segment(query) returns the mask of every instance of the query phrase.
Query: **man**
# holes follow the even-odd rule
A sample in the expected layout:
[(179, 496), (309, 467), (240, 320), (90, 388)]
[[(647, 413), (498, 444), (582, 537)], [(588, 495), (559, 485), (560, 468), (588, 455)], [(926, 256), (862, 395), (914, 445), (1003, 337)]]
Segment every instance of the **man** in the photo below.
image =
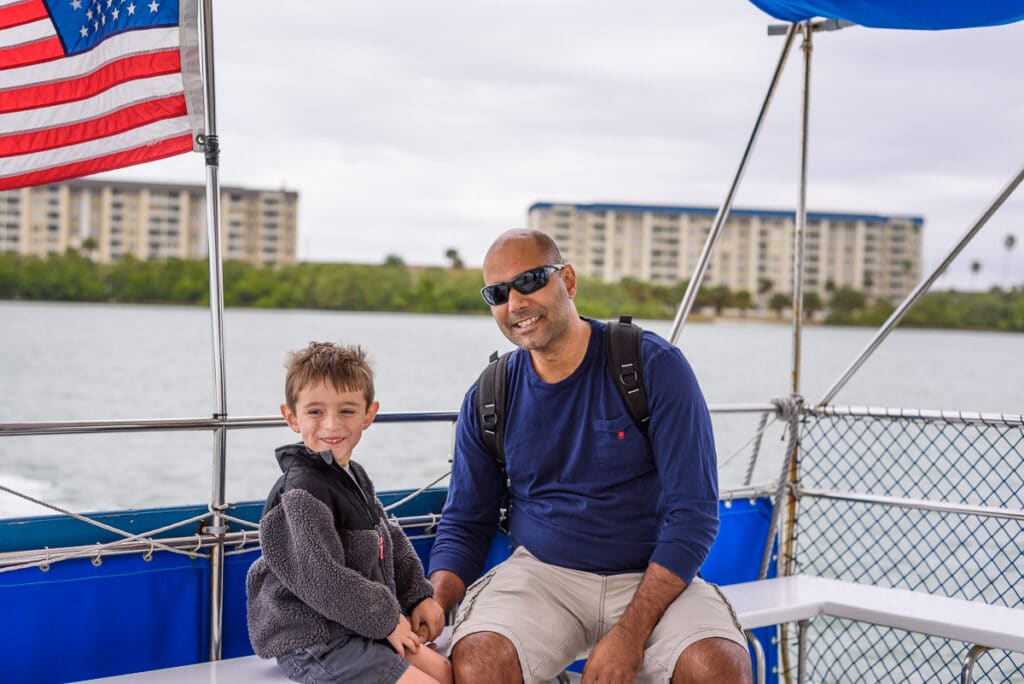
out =
[(628, 415), (605, 363), (604, 324), (579, 317), (575, 307), (576, 275), (547, 234), (518, 229), (502, 234), (485, 254), (483, 294), (502, 333), (519, 348), (509, 361), (505, 438), (513, 555), (467, 589), (480, 575), (495, 530), (506, 484), (479, 436), (474, 386), (467, 394), (460, 413), (451, 485), (429, 564), (437, 601), (448, 611), (462, 600), (452, 637), (455, 678), (458, 683), (547, 682), (583, 652), (590, 650), (582, 682), (747, 682), (752, 679), (745, 642), (733, 612), (717, 588), (695, 577), (718, 531), (717, 468), (709, 414), (694, 375), (679, 350), (650, 332), (642, 338), (643, 373), (652, 417), (646, 438)]

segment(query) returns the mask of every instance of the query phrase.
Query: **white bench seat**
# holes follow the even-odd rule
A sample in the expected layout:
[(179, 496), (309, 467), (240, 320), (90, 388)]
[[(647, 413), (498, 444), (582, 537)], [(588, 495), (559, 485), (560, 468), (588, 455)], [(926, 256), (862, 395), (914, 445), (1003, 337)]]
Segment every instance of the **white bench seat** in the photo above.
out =
[(987, 647), (1024, 653), (1024, 609), (1004, 607), (902, 589), (875, 586), (822, 577), (797, 575), (723, 586), (722, 590), (736, 609), (741, 625), (746, 629), (802, 620), (824, 615), (885, 626), (907, 631), (923, 633)]
[[(868, 585), (822, 577), (797, 575), (722, 586), (721, 588), (734, 607), (741, 625), (747, 630), (788, 622), (800, 623), (800, 662), (798, 666), (798, 682), (805, 682), (804, 641), (806, 621), (824, 615), (936, 636), (971, 644), (961, 668), (961, 682), (970, 684), (975, 658), (980, 651), (993, 648), (1024, 653), (1024, 609), (999, 606), (901, 589)], [(755, 648), (759, 682), (764, 682), (763, 657)]]
[[(803, 575), (797, 575), (722, 586), (720, 587), (735, 609), (739, 622), (745, 630), (791, 622), (802, 622), (824, 615), (942, 637), (978, 646), (1024, 653), (1024, 609), (998, 606), (900, 589), (866, 585), (835, 579)], [(253, 684), (288, 681), (273, 662), (251, 656), (95, 680), (111, 683), (136, 684), (168, 684), (174, 682), (194, 682), (198, 684)]]

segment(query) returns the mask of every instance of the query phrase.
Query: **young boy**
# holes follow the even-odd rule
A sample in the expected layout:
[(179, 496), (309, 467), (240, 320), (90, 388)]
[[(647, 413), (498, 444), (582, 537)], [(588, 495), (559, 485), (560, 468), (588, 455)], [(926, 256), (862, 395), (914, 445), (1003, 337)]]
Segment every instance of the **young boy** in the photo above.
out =
[(374, 397), (373, 374), (361, 347), (312, 342), (307, 348), (288, 356), (285, 403), (279, 407), (289, 426), (302, 437), (302, 443), (278, 447), (275, 454), (283, 473), (269, 494), (260, 523), (262, 555), (250, 568), (247, 578), (249, 635), (257, 655), (266, 658), (276, 657), (280, 668), (295, 682), (451, 684), (451, 664), (434, 650), (423, 646), (414, 628), (433, 640), (442, 631), (444, 616), (413, 547), (398, 526), (389, 523), (365, 470), (351, 459), (352, 452), (380, 408)]

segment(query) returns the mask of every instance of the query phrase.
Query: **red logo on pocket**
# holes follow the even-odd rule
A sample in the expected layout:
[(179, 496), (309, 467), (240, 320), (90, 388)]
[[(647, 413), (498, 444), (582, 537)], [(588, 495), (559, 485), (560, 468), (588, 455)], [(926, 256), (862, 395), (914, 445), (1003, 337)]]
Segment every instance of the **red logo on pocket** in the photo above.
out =
[(619, 431), (617, 434), (617, 439), (619, 440), (623, 440), (625, 436), (625, 435), (624, 431)]

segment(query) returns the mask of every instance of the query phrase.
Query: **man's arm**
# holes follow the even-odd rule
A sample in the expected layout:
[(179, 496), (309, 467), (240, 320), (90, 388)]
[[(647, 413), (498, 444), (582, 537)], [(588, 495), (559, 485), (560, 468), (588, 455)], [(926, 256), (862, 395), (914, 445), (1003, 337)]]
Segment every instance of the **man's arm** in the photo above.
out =
[(632, 681), (642, 662), (645, 643), (666, 610), (688, 585), (706, 557), (718, 530), (717, 462), (709, 414), (694, 373), (678, 349), (661, 349), (652, 353), (645, 347), (649, 355), (643, 365), (651, 412), (649, 435), (666, 508), (664, 522), (653, 554), (636, 592), (619, 621), (593, 649), (584, 672), (583, 683), (611, 684)]
[(450, 613), (451, 611), (465, 595), (466, 585), (458, 575), (448, 570), (437, 570), (432, 573), (429, 578), (434, 588), (434, 599), (439, 603), (446, 614)]
[(505, 483), (493, 457), (488, 453), (479, 436), (479, 425), (475, 408), (475, 387), (464, 398), (457, 425), (455, 446), (448, 494), (431, 551), (429, 570), (432, 577), (436, 571), (447, 570), (459, 576), (463, 590), (456, 592), (460, 598), (464, 588), (482, 573), (490, 545), (497, 531), (501, 501), (505, 490)]
[(642, 663), (645, 643), (666, 610), (688, 584), (671, 571), (655, 563), (649, 563), (633, 598), (618, 622), (595, 646), (588, 657), (583, 673), (582, 684), (589, 684), (596, 681), (602, 684), (631, 683)]

